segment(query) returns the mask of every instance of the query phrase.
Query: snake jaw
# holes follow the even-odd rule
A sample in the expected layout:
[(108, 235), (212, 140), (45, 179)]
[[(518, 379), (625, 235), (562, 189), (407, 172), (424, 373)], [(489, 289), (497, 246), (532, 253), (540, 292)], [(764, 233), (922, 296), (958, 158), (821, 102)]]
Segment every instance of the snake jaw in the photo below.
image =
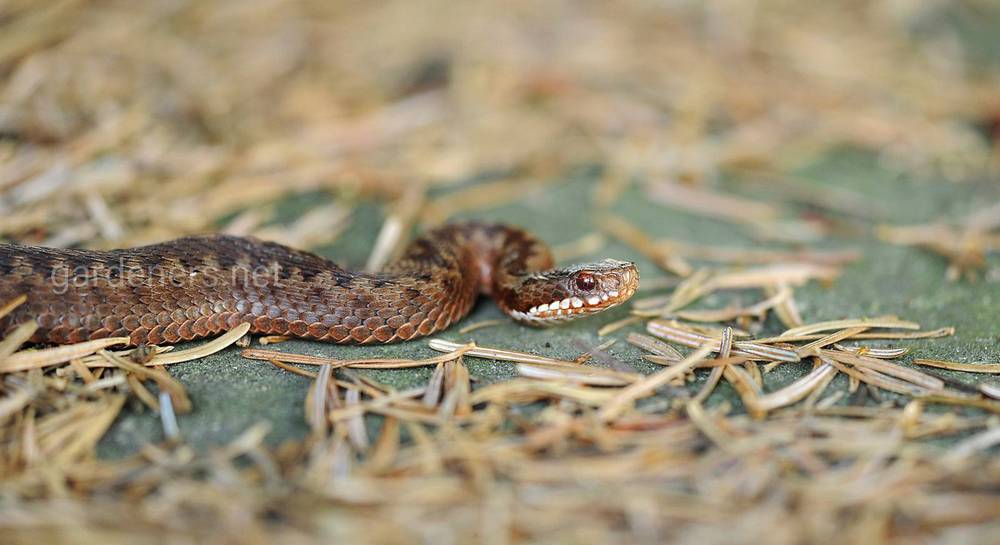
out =
[(509, 313), (515, 320), (528, 325), (544, 327), (566, 322), (607, 310), (628, 300), (637, 289), (639, 277), (637, 269), (632, 263), (613, 260), (606, 260), (599, 263), (573, 267), (544, 274), (544, 281), (550, 283), (560, 280), (562, 288), (554, 292), (562, 297), (538, 304), (534, 304), (522, 311), (513, 310)]

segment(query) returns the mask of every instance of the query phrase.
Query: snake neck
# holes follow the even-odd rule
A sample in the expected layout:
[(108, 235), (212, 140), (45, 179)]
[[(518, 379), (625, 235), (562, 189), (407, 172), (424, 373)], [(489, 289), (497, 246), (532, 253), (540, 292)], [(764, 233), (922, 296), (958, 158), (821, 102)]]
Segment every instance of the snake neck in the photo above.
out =
[(553, 269), (554, 260), (546, 245), (522, 230), (501, 225), (472, 224), (450, 226), (434, 231), (414, 242), (409, 252), (401, 261), (401, 270), (409, 270), (419, 263), (431, 263), (464, 272), (466, 278), (477, 278), (480, 293), (491, 295), (501, 309), (513, 319), (527, 325), (543, 327), (565, 322), (607, 310), (629, 299), (638, 287), (639, 276), (634, 264), (610, 259), (596, 262)]
[[(451, 292), (467, 290), (492, 297), (505, 313), (510, 314), (531, 305), (531, 291), (529, 287), (534, 274), (552, 269), (554, 260), (546, 245), (525, 231), (505, 225), (469, 222), (449, 225), (432, 230), (414, 240), (400, 257), (385, 270), (387, 274), (398, 279), (406, 279), (418, 271), (427, 282), (439, 283), (442, 290)], [(453, 271), (454, 274), (435, 276), (434, 271)]]

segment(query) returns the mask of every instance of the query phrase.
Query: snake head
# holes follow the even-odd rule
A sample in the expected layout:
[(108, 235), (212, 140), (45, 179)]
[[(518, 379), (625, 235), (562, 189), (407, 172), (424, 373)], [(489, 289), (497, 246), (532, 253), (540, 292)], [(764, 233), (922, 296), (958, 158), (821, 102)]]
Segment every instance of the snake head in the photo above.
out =
[(572, 320), (600, 312), (625, 302), (635, 293), (639, 283), (639, 275), (634, 263), (607, 259), (599, 262), (572, 266), (534, 274), (525, 277), (513, 298), (509, 313), (514, 319), (524, 324), (543, 327)]

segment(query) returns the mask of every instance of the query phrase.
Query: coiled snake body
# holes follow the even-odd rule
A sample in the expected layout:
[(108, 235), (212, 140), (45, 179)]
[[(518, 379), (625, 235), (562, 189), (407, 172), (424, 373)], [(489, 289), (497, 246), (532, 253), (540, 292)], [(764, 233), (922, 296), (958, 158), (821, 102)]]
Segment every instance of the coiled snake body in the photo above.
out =
[(411, 242), (398, 260), (376, 275), (350, 272), (317, 255), (250, 238), (216, 235), (187, 237), (144, 247), (106, 251), (59, 249), (6, 244), (0, 245), (0, 304), (26, 293), (28, 300), (0, 322), (0, 333), (34, 318), (39, 326), (31, 342), (63, 344), (113, 336), (128, 337), (132, 345), (171, 343), (217, 334), (248, 321), (254, 333), (284, 335), (341, 343), (385, 343), (410, 339), (438, 332), (468, 314), (479, 292), (491, 295), (503, 311), (519, 322), (540, 327), (601, 311), (629, 299), (639, 284), (634, 264), (612, 260), (557, 269), (546, 246), (523, 230), (507, 226), (469, 223), (448, 225), (431, 231)]

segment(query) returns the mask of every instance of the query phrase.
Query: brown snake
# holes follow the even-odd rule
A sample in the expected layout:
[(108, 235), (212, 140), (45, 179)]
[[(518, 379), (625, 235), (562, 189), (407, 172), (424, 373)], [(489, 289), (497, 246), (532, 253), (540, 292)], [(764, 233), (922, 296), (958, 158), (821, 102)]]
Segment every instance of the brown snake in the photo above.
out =
[(605, 310), (630, 298), (638, 286), (638, 272), (632, 263), (613, 260), (555, 269), (548, 247), (526, 232), (509, 226), (469, 223), (448, 225), (431, 231), (413, 241), (397, 260), (382, 272), (371, 274), (353, 273), (317, 255), (254, 239), (220, 235), (191, 236), (144, 247), (106, 251), (49, 248), (6, 244), (0, 245), (0, 305), (24, 293), (29, 300), (0, 321), (0, 333), (34, 318), (38, 326), (31, 342), (64, 344), (113, 336), (129, 337), (132, 345), (171, 343), (214, 335), (248, 321), (254, 333), (291, 336), (340, 343), (385, 343), (407, 340), (441, 331), (469, 313), (479, 293), (491, 295), (503, 311), (520, 323), (542, 327)]

